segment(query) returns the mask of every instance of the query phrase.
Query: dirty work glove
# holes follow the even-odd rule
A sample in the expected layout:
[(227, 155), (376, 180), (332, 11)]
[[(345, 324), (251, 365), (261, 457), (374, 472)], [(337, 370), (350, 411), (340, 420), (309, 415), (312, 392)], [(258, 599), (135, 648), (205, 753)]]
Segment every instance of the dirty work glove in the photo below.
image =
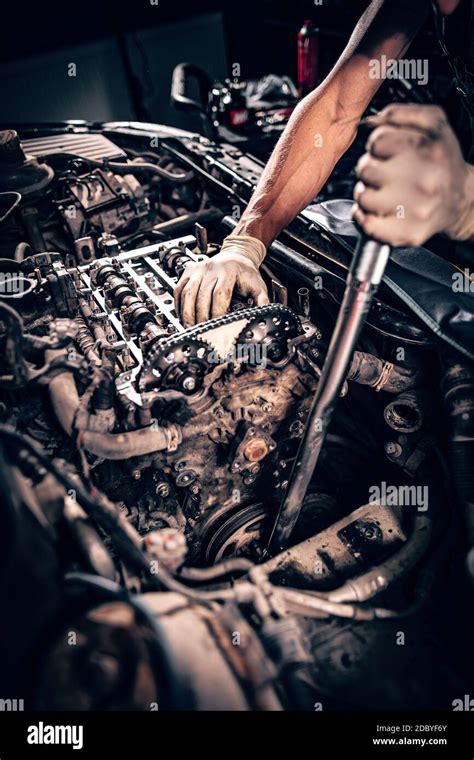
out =
[(464, 161), (457, 138), (449, 125), (442, 109), (432, 106), (400, 104), (386, 107), (377, 116), (368, 118), (376, 127), (369, 137), (366, 147), (367, 151), (358, 162), (356, 170), (359, 180), (354, 189), (355, 206), (352, 214), (368, 236), (398, 246), (419, 246), (435, 234), (441, 232), (456, 240), (465, 240), (474, 235), (474, 168)]
[(252, 297), (256, 305), (263, 305), (269, 303), (266, 287), (258, 269), (266, 254), (265, 246), (260, 240), (248, 235), (230, 235), (225, 239), (220, 252), (206, 261), (188, 264), (175, 289), (174, 294), (176, 309), (186, 327), (193, 325), (224, 314), (228, 311), (234, 290), (244, 297)]

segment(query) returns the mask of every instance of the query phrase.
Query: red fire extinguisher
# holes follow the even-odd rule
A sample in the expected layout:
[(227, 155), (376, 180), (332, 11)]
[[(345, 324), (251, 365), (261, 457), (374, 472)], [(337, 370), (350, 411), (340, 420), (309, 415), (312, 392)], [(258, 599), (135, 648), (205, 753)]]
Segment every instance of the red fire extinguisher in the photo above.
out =
[(297, 74), (299, 94), (301, 98), (316, 87), (318, 79), (319, 70), (319, 29), (315, 27), (311, 20), (305, 20), (303, 26), (300, 30), (297, 36), (297, 44), (298, 66)]

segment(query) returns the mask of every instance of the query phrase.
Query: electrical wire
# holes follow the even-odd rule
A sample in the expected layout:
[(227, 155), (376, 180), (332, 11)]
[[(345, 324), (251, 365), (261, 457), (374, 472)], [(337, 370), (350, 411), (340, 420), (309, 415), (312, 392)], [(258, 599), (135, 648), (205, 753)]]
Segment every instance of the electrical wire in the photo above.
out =
[(98, 168), (118, 174), (129, 174), (152, 173), (169, 182), (175, 184), (182, 184), (191, 181), (194, 177), (194, 172), (171, 173), (157, 165), (149, 162), (138, 163), (133, 161), (128, 163), (122, 162), (110, 161), (106, 159), (99, 161), (91, 159), (85, 159), (70, 153), (64, 152), (65, 153), (43, 154), (40, 158), (60, 158), (73, 160), (82, 163), (90, 168)]
[(4, 214), (0, 216), (0, 223), (3, 223), (18, 206), (22, 200), (22, 196), (20, 193), (12, 191), (8, 191), (6, 192), (0, 192), (0, 196), (13, 196), (15, 197), (11, 205)]
[(206, 582), (218, 579), (226, 575), (233, 573), (247, 573), (254, 565), (251, 561), (244, 558), (232, 558), (223, 561), (211, 567), (205, 568), (182, 567), (178, 577), (188, 580)]

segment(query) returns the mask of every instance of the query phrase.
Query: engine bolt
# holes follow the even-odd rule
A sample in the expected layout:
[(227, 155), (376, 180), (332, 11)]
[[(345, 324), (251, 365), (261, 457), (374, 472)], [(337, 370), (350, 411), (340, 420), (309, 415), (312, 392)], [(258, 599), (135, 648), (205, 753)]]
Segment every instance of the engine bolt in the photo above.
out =
[(169, 485), (164, 481), (160, 481), (156, 486), (155, 491), (157, 495), (163, 498), (165, 498), (169, 496), (170, 490)]
[(303, 423), (299, 420), (297, 420), (290, 424), (289, 432), (297, 437), (302, 435), (304, 428)]
[(136, 469), (132, 471), (132, 478), (135, 480), (140, 480), (141, 478), (141, 471), (138, 469)]
[(260, 406), (264, 412), (270, 412), (273, 408), (273, 403), (262, 397), (259, 397), (255, 399), (254, 398), (253, 403)]
[(384, 445), (385, 453), (391, 458), (398, 458), (402, 453), (402, 447), (399, 443), (395, 442), (389, 442)]
[(196, 386), (196, 382), (195, 378), (191, 377), (188, 377), (183, 380), (183, 389), (189, 391), (190, 391), (194, 390)]
[(377, 528), (373, 525), (369, 525), (364, 528), (363, 533), (364, 537), (369, 540), (375, 540), (377, 537), (378, 533)]

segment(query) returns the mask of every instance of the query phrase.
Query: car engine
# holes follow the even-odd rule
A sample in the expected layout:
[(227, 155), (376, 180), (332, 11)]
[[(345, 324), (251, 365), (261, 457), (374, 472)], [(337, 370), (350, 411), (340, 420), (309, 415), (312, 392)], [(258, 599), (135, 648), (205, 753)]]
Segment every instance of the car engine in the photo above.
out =
[[(13, 653), (2, 682), (3, 692), (20, 683), (37, 709), (326, 709), (350, 705), (422, 706), (419, 684), (424, 678), (434, 706), (443, 706), (444, 691), (430, 673), (432, 657), (447, 639), (443, 621), (429, 616), (441, 601), (450, 610), (452, 578), (435, 585), (436, 570), (447, 561), (460, 530), (446, 467), (446, 423), (430, 410), (446, 405), (448, 421), (463, 409), (465, 430), (472, 430), (471, 366), (446, 352), (440, 364), (432, 334), (390, 291), (380, 291), (351, 365), (324, 448), (289, 546), (272, 557), (268, 541), (287, 486), (330, 340), (350, 255), (319, 227), (313, 212), (301, 215), (272, 246), (263, 270), (273, 302), (259, 307), (235, 293), (229, 313), (186, 329), (174, 308), (173, 289), (188, 263), (211, 258), (234, 225), (263, 168), (259, 161), (231, 146), (158, 125), (120, 123), (99, 125), (75, 124), (0, 132), (0, 258), (1, 392), (0, 423), (4, 504), (2, 600), (26, 632), (15, 642), (17, 625), (3, 627), (0, 642)], [(462, 642), (445, 669), (449, 685), (460, 683)], [(400, 634), (412, 644), (398, 647)]]

